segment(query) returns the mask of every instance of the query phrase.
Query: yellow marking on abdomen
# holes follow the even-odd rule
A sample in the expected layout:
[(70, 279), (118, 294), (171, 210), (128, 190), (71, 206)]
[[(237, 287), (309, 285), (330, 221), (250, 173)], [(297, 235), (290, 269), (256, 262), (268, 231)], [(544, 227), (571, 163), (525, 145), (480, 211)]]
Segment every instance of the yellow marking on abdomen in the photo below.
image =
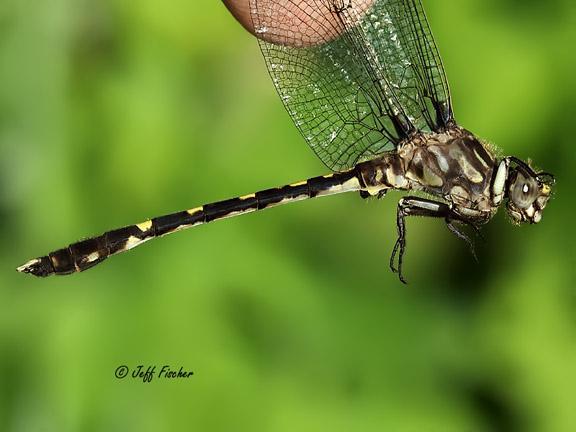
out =
[(194, 215), (199, 212), (203, 211), (203, 206), (198, 207), (194, 208), (185, 211), (187, 212), (187, 213), (191, 215)]
[(134, 236), (130, 236), (126, 241), (123, 251), (129, 250), (151, 239), (153, 237), (149, 237), (142, 239), (138, 238)]
[(95, 261), (100, 258), (100, 253), (98, 252), (94, 252), (85, 257), (86, 262), (90, 263), (94, 261)]
[(151, 220), (147, 220), (147, 221), (140, 223), (136, 225), (140, 231), (145, 232), (149, 230), (152, 226), (152, 222)]
[(318, 192), (317, 196), (323, 196), (352, 191), (360, 190), (361, 189), (359, 181), (357, 177), (353, 177), (345, 182), (340, 184), (335, 185), (327, 189)]
[(223, 216), (217, 218), (216, 220), (224, 219), (233, 217), (257, 211), (258, 209), (255, 207), (251, 207), (243, 210), (233, 211)]
[(408, 182), (405, 176), (400, 173), (396, 173), (393, 166), (386, 167), (385, 180), (390, 186), (395, 188), (404, 189), (408, 187)]

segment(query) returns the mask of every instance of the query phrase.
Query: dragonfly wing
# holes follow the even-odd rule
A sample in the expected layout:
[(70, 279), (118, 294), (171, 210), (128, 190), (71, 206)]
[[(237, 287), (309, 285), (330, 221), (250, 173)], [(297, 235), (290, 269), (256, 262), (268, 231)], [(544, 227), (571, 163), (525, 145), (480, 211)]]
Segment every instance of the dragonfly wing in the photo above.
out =
[(439, 56), (419, 0), (250, 0), (253, 24), (269, 71), (279, 95), (296, 125), (312, 149), (327, 166), (336, 171), (347, 169), (359, 162), (392, 149), (419, 130), (437, 130), (447, 127), (453, 122), (448, 86)]
[[(386, 65), (390, 79), (399, 90), (399, 96), (406, 109), (415, 120), (420, 129), (440, 132), (455, 125), (451, 101), (450, 90), (440, 55), (420, 0), (380, 0), (375, 2), (374, 13), (368, 18), (374, 21), (374, 25), (367, 27), (373, 30), (378, 22), (383, 22), (385, 31), (370, 32), (370, 39), (376, 47), (375, 51), (379, 54), (381, 62)], [(393, 54), (388, 59), (386, 53)]]

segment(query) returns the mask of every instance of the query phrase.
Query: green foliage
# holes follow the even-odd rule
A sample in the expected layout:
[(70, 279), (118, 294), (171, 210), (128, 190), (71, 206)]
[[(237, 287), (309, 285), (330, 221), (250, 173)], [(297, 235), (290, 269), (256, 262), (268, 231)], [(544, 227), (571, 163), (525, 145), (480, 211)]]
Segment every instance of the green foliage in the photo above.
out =
[[(574, 199), (572, 190), (576, 161), (574, 149), (576, 9), (572, 1), (424, 1), (452, 86), (456, 116), (462, 125), (501, 147), (504, 153), (529, 159), (557, 176), (557, 192), (538, 226), (514, 227), (500, 214), (484, 231), (487, 240), (479, 245), (479, 265), (438, 221), (409, 221), (406, 272), (410, 285), (402, 286), (386, 266), (395, 238), (394, 217), (398, 194), (389, 194), (385, 200), (365, 202), (355, 195), (327, 198), (207, 225), (171, 236), (112, 259), (96, 269), (72, 277), (37, 280), (12, 270), (25, 260), (86, 236), (162, 214), (324, 173), (324, 169), (295, 130), (274, 91), (255, 41), (235, 22), (219, 1), (146, 0), (138, 2), (42, 1), (3, 0), (0, 4), (0, 253), (0, 430), (82, 431), (86, 430), (329, 431), (566, 431), (574, 429), (576, 392)], [(150, 383), (113, 377), (121, 364), (193, 369), (195, 376), (185, 380), (155, 380)]]

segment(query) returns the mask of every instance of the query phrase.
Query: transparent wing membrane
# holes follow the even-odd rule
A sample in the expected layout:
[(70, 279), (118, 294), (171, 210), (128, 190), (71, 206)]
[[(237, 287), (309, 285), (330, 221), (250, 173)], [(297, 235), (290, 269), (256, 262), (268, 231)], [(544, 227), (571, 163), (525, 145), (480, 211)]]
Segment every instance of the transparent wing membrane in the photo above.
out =
[(344, 170), (395, 147), (403, 140), (419, 130), (438, 131), (452, 124), (453, 120), (448, 86), (441, 61), (419, 0), (250, 0), (253, 23), (270, 73), (281, 98), (294, 122), (312, 149), (329, 168), (336, 171)]

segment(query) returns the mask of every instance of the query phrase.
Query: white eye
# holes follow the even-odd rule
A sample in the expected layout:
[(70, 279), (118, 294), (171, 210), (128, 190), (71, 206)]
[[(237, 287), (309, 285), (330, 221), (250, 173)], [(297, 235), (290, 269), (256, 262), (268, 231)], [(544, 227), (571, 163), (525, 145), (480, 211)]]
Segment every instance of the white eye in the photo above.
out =
[(524, 194), (528, 193), (529, 189), (529, 188), (528, 184), (524, 184), (522, 189), (523, 193), (526, 193)]

